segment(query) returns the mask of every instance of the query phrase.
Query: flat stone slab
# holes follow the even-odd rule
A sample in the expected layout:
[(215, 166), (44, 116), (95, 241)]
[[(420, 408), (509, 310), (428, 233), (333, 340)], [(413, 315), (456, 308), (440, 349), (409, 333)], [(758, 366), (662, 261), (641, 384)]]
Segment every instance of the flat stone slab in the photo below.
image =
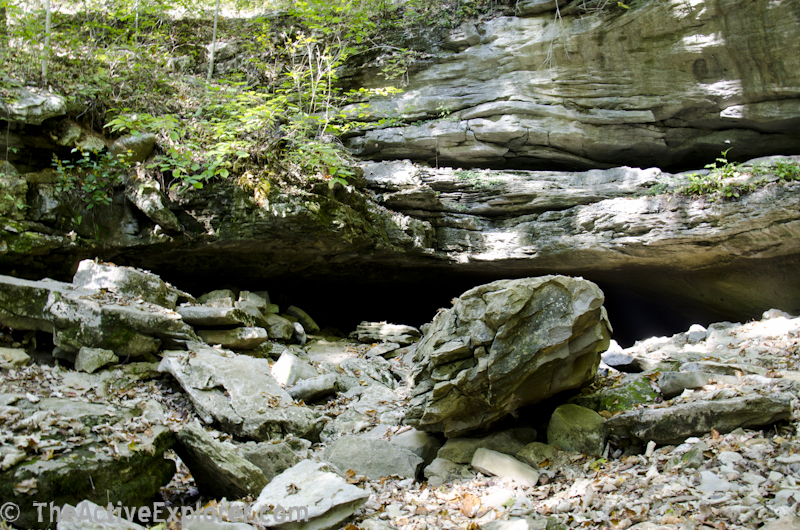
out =
[(231, 307), (219, 307), (203, 305), (185, 305), (175, 309), (186, 323), (196, 326), (213, 326), (240, 325), (249, 326), (254, 324), (254, 318), (243, 310)]
[(197, 334), (207, 343), (220, 345), (225, 348), (242, 349), (252, 349), (269, 340), (268, 332), (263, 328), (257, 327), (242, 327), (229, 330), (197, 330)]
[(651, 441), (661, 444), (673, 444), (680, 443), (691, 436), (701, 436), (708, 433), (713, 429), (720, 433), (728, 433), (739, 427), (745, 428), (768, 425), (787, 418), (791, 413), (790, 399), (781, 396), (771, 397), (755, 395), (710, 401), (698, 401), (661, 408), (645, 408), (627, 412), (606, 420), (605, 425), (611, 434), (635, 439), (645, 443)]

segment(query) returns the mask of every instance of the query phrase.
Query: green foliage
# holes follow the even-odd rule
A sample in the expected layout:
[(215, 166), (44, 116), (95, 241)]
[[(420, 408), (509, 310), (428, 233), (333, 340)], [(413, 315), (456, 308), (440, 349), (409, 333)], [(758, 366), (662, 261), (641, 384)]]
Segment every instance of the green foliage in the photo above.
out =
[(500, 184), (500, 180), (496, 179), (485, 179), (480, 171), (458, 170), (454, 172), (459, 179), (469, 184), (474, 188), (489, 188)]
[[(265, 7), (250, 0), (223, 0), (222, 10), (249, 10), (245, 18), (220, 18), (219, 42), (235, 40), (241, 48), (236, 68), (216, 69), (211, 84), (203, 83), (208, 63), (207, 44), (212, 40), (210, 19), (215, 0), (68, 0), (54, 5), (47, 86), (66, 97), (75, 111), (71, 117), (94, 129), (105, 128), (109, 135), (155, 133), (158, 145), (154, 156), (143, 168), (175, 193), (204, 187), (211, 179), (232, 179), (262, 196), (281, 184), (309, 188), (318, 180), (344, 185), (352, 176), (353, 163), (338, 138), (352, 129), (396, 125), (398, 118), (373, 116), (365, 100), (399, 91), (395, 87), (342, 91), (337, 74), (353, 55), (380, 53), (382, 77), (407, 82), (409, 69), (423, 55), (408, 37), (424, 25), (438, 29), (454, 27), (464, 18), (489, 14), (496, 5), (492, 0), (446, 0), (439, 3), (411, 0), (394, 8), (387, 0), (282, 0), (268, 6), (278, 11), (252, 13)], [(39, 5), (19, 0), (0, 0), (9, 21), (6, 33), (0, 34), (0, 57), (5, 75), (0, 80), (0, 96), (9, 96), (15, 85), (26, 86), (42, 82), (38, 69), (43, 51), (44, 12)], [(94, 156), (83, 156), (74, 161), (56, 161), (62, 190), (86, 200), (90, 209), (109, 203), (108, 190), (115, 186), (116, 161)], [(440, 108), (438, 118), (446, 118), (452, 109)]]
[(783, 159), (779, 159), (771, 164), (765, 164), (754, 168), (754, 172), (759, 175), (774, 175), (779, 181), (783, 182), (800, 181), (800, 165), (796, 162)]
[(712, 163), (705, 166), (709, 171), (707, 175), (689, 174), (689, 183), (678, 190), (683, 194), (691, 196), (705, 196), (717, 200), (723, 198), (739, 198), (741, 194), (749, 189), (747, 185), (730, 182), (744, 175), (740, 169), (740, 165), (726, 160), (729, 149), (722, 152), (720, 156)]
[[(115, 157), (108, 153), (97, 155), (87, 152), (82, 152), (81, 157), (74, 161), (68, 160), (59, 160), (54, 154), (53, 165), (59, 178), (55, 190), (60, 194), (77, 197), (84, 203), (87, 211), (99, 206), (109, 206), (112, 202), (113, 193), (114, 189), (122, 184), (126, 171), (129, 166), (125, 160), (125, 154)], [(78, 149), (73, 149), (74, 153)]]
[(749, 176), (773, 175), (778, 182), (789, 182), (800, 179), (800, 164), (792, 161), (780, 160), (773, 163), (759, 166), (754, 168), (744, 167), (740, 164), (728, 161), (727, 156), (729, 149), (722, 152), (715, 162), (705, 166), (710, 172), (704, 175), (693, 174), (688, 176), (689, 183), (679, 188), (678, 192), (688, 196), (701, 196), (713, 200), (738, 199), (745, 193), (755, 190), (769, 183), (769, 179), (752, 180), (743, 182)]

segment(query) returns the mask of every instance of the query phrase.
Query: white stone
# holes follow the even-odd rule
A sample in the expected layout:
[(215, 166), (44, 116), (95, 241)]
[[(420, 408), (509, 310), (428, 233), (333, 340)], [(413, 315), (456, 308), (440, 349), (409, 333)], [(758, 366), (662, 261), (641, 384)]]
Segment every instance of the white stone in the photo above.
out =
[(483, 448), (479, 448), (475, 453), (472, 460), (472, 467), (484, 474), (510, 478), (519, 483), (528, 487), (532, 487), (537, 484), (539, 477), (538, 472), (529, 466), (510, 456), (499, 452)]

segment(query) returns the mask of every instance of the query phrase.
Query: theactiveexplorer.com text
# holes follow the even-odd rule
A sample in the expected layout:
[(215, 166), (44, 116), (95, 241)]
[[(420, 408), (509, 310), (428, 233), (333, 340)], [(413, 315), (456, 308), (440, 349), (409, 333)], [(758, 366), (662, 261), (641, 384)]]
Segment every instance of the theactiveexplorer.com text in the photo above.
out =
[(49, 503), (38, 502), (32, 504), (37, 510), (37, 518), (39, 523), (75, 522), (118, 523), (122, 521), (137, 521), (142, 524), (181, 522), (182, 527), (190, 521), (225, 522), (238, 522), (262, 524), (273, 522), (279, 523), (308, 521), (308, 510), (306, 506), (299, 507), (265, 506), (256, 512), (248, 504), (240, 503), (201, 507), (199, 502), (194, 506), (168, 506), (164, 503), (155, 503), (151, 506), (129, 507), (109, 504), (104, 507), (80, 503), (78, 509), (69, 505), (59, 506)]

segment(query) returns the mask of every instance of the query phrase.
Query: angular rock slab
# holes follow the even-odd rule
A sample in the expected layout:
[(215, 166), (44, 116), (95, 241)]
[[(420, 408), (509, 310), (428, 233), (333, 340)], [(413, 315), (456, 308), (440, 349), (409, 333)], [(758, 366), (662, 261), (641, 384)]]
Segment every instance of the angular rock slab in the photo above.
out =
[(177, 434), (179, 443), (176, 447), (176, 451), (189, 469), (199, 489), (214, 497), (225, 497), (231, 500), (259, 493), (267, 485), (268, 481), (261, 469), (242, 457), (234, 446), (216, 440), (200, 426), (195, 423), (185, 425)]
[[(109, 502), (130, 507), (149, 505), (161, 486), (166, 485), (175, 473), (174, 463), (162, 457), (163, 452), (173, 446), (174, 438), (169, 428), (162, 425), (152, 425), (151, 433), (137, 432), (138, 440), (135, 444), (106, 442), (91, 429), (104, 424), (110, 425), (113, 431), (142, 413), (141, 409), (129, 409), (57, 398), (44, 398), (34, 404), (18, 396), (1, 394), (0, 403), (7, 404), (5, 414), (20, 415), (32, 424), (17, 433), (26, 437), (40, 438), (40, 443), (54, 442), (55, 456), (47, 460), (39, 458), (20, 462), (0, 473), (0, 499), (17, 503), (21, 514), (14, 524), (21, 528), (48, 528), (48, 518), (39, 524), (35, 503), (52, 503), (56, 506), (74, 505), (83, 500), (90, 500), (104, 506)], [(66, 436), (57, 433), (63, 424), (79, 440), (71, 442), (63, 440)], [(14, 486), (23, 483), (35, 486), (25, 493), (19, 493)], [(60, 452), (70, 445), (74, 446), (70, 452)]]
[[(274, 478), (261, 493), (252, 508), (253, 512), (264, 515), (259, 518), (262, 525), (269, 528), (313, 530), (326, 530), (336, 527), (364, 504), (369, 497), (369, 493), (351, 484), (335, 473), (329, 464), (307, 460), (296, 465)], [(280, 521), (271, 514), (270, 506), (281, 507), (287, 510), (292, 507), (307, 508), (307, 521), (300, 523), (296, 521)]]
[(714, 429), (720, 433), (728, 433), (739, 427), (747, 428), (768, 425), (787, 418), (791, 415), (790, 401), (787, 397), (779, 396), (770, 397), (755, 395), (710, 401), (698, 401), (657, 409), (640, 409), (624, 413), (606, 420), (605, 425), (611, 435), (636, 439), (645, 443), (651, 441), (661, 444), (677, 444), (692, 436), (702, 436)]
[(260, 469), (268, 481), (307, 458), (312, 443), (307, 440), (298, 437), (279, 442), (248, 442), (237, 447), (242, 457)]
[(308, 409), (293, 405), (292, 399), (271, 375), (269, 363), (266, 359), (261, 359), (214, 349), (198, 344), (193, 344), (190, 352), (166, 351), (159, 367), (159, 371), (171, 373), (190, 397), (200, 418), (207, 423), (218, 422), (225, 431), (235, 435), (262, 441), (292, 433), (301, 437), (309, 434), (314, 429), (315, 415)]
[(76, 352), (84, 346), (111, 350), (120, 357), (127, 356), (136, 357), (156, 352), (163, 341), (176, 346), (188, 340), (198, 340), (192, 328), (182, 321), (179, 314), (159, 305), (102, 290), (96, 291), (76, 287), (70, 284), (50, 280), (32, 281), (0, 275), (0, 323), (18, 329), (38, 330), (53, 333), (54, 344), (67, 352)]
[(343, 471), (351, 470), (370, 479), (378, 479), (382, 477), (395, 475), (405, 478), (416, 478), (424, 463), (423, 459), (407, 449), (393, 444), (386, 440), (350, 435), (346, 435), (336, 440), (325, 452), (325, 459)]
[(130, 267), (119, 266), (88, 260), (81, 261), (73, 278), (73, 285), (94, 290), (107, 289), (134, 298), (138, 296), (145, 301), (174, 310), (178, 301), (186, 301), (193, 300), (192, 296), (166, 283), (155, 274)]
[(439, 312), (419, 344), (415, 356), (414, 387), (406, 422), (419, 429), (443, 433), (450, 438), (487, 427), (519, 407), (536, 403), (563, 390), (578, 388), (593, 379), (600, 362), (600, 353), (609, 346), (610, 328), (603, 305), (604, 295), (596, 285), (583, 279), (559, 276), (497, 281), (471, 289), (457, 299), (453, 308)]
[(197, 334), (206, 342), (210, 344), (218, 344), (225, 348), (244, 349), (253, 349), (269, 339), (266, 329), (255, 327), (241, 327), (230, 330), (197, 330)]

